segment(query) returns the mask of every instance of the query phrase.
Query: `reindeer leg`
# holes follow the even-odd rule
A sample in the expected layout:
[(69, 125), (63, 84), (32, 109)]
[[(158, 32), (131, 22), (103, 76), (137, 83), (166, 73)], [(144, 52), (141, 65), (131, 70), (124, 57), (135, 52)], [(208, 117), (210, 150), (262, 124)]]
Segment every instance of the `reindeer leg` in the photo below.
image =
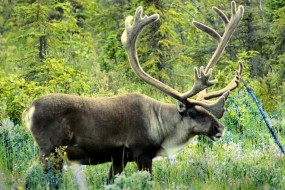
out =
[(116, 153), (112, 158), (112, 165), (111, 165), (109, 170), (107, 184), (108, 182), (108, 184), (113, 182), (114, 178), (115, 175), (118, 174), (122, 173), (122, 172), (127, 164), (129, 160), (128, 161), (128, 156), (129, 156), (127, 151), (125, 150), (122, 151), (124, 152)]
[(109, 169), (108, 178), (107, 183), (110, 184), (108, 183), (113, 183), (114, 177), (117, 174), (123, 173), (122, 172), (125, 167), (127, 163), (128, 162), (122, 162), (122, 160), (118, 161), (115, 161), (113, 160), (112, 164)]
[(152, 159), (147, 157), (138, 157), (140, 158), (136, 159), (136, 163), (138, 167), (139, 171), (148, 171), (151, 175), (152, 173)]

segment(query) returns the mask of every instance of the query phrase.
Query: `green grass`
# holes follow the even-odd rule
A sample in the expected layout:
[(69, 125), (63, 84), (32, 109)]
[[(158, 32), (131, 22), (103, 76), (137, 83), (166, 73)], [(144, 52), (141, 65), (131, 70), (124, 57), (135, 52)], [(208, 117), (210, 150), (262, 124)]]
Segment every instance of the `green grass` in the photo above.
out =
[[(67, 167), (64, 171), (60, 185), (60, 189), (162, 189), (218, 189), (285, 189), (285, 157), (278, 148), (265, 125), (257, 109), (253, 103), (245, 94), (237, 99), (229, 99), (227, 107), (228, 107), (225, 118), (220, 121), (227, 127), (227, 131), (223, 140), (217, 142), (213, 142), (204, 137), (199, 137), (188, 146), (185, 151), (179, 154), (173, 162), (167, 159), (154, 160), (153, 169), (153, 178), (146, 172), (138, 172), (135, 163), (128, 163), (124, 173), (116, 178), (114, 184), (106, 186), (105, 182), (110, 163), (94, 166)], [(22, 126), (13, 124), (8, 118), (1, 122), (0, 131), (0, 189), (22, 189), (25, 185), (25, 180), (29, 181), (32, 189), (49, 189), (48, 176), (43, 173), (38, 161), (38, 151), (30, 134), (24, 130)], [(271, 114), (270, 122), (271, 121), (283, 145), (285, 144), (285, 111), (285, 107), (282, 103), (276, 112)]]

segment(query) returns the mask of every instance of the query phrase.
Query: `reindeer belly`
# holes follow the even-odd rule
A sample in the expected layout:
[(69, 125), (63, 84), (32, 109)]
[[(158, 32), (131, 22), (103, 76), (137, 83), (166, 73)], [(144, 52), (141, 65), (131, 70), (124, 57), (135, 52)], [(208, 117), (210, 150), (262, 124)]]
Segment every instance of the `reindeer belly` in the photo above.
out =
[(71, 161), (79, 162), (80, 164), (87, 165), (94, 165), (108, 162), (112, 162), (113, 159), (122, 158), (124, 154), (128, 157), (128, 161), (133, 161), (132, 155), (129, 149), (123, 146), (120, 147), (99, 149), (94, 148), (86, 150), (86, 148), (85, 147), (81, 147), (74, 145), (76, 146), (69, 146), (66, 150), (68, 158)]

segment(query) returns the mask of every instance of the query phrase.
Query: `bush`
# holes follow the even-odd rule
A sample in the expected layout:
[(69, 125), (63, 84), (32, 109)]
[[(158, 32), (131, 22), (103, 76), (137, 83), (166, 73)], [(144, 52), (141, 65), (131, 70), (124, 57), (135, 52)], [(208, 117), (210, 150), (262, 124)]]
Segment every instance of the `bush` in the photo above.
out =
[[(0, 153), (1, 157), (0, 162), (0, 172), (4, 174), (5, 178), (3, 183), (4, 187), (9, 187), (13, 186), (17, 184), (21, 184), (23, 183), (26, 172), (31, 164), (38, 155), (38, 150), (35, 148), (33, 139), (31, 137), (27, 132), (23, 130), (22, 126), (15, 124), (9, 119), (5, 119), (1, 121), (0, 128)], [(1, 188), (1, 182), (0, 185)]]
[(8, 117), (16, 123), (20, 123), (24, 109), (28, 107), (35, 99), (41, 96), (45, 95), (49, 93), (68, 93), (82, 95), (91, 95), (91, 83), (89, 78), (86, 74), (77, 71), (65, 65), (63, 60), (50, 59), (46, 59), (45, 61), (39, 63), (37, 67), (31, 69), (29, 75), (25, 75), (23, 76), (15, 74), (10, 76), (0, 78), (0, 120)]

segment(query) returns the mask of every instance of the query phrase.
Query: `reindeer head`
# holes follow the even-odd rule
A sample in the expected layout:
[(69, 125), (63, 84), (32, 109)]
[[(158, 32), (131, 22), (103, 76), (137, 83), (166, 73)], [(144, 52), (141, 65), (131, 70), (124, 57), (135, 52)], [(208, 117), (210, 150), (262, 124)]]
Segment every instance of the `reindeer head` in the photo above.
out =
[(221, 138), (224, 134), (224, 125), (220, 124), (216, 117), (213, 115), (208, 111), (202, 107), (200, 106), (194, 106), (186, 104), (186, 105), (178, 101), (177, 105), (177, 109), (181, 116), (184, 124), (185, 124), (189, 127), (190, 133), (191, 134), (199, 135), (203, 135), (208, 137), (214, 141), (215, 141)]
[[(193, 87), (188, 91), (184, 93), (181, 93), (149, 75), (141, 68), (137, 54), (135, 42), (138, 36), (145, 26), (159, 19), (159, 14), (154, 14), (150, 16), (143, 16), (143, 11), (142, 7), (138, 7), (136, 11), (134, 21), (132, 16), (127, 17), (125, 21), (125, 30), (122, 36), (121, 40), (127, 52), (129, 61), (133, 69), (140, 78), (163, 92), (179, 101), (177, 108), (179, 113), (187, 120), (187, 116), (191, 121), (194, 129), (196, 124), (192, 122), (197, 122), (197, 129), (195, 129), (197, 134), (205, 135), (209, 137), (213, 140), (220, 138), (223, 134), (224, 128), (218, 121), (223, 115), (225, 111), (225, 102), (229, 94), (229, 92), (233, 90), (238, 86), (242, 71), (243, 62), (239, 61), (239, 67), (233, 80), (224, 88), (220, 90), (208, 93), (206, 91), (207, 88), (217, 83), (217, 80), (209, 80), (212, 74), (212, 70), (225, 48), (228, 41), (242, 18), (244, 10), (242, 6), (236, 8), (236, 4), (233, 0), (231, 3), (231, 16), (230, 20), (220, 9), (213, 7), (213, 10), (220, 16), (224, 23), (225, 29), (223, 35), (221, 35), (213, 29), (205, 25), (195, 21), (193, 21), (194, 26), (199, 29), (208, 34), (218, 41), (218, 45), (216, 50), (206, 67), (201, 66), (199, 69), (195, 67), (194, 71), (195, 79)], [(198, 97), (195, 100), (190, 98), (194, 96)], [(217, 98), (216, 100), (210, 101), (213, 98)]]

